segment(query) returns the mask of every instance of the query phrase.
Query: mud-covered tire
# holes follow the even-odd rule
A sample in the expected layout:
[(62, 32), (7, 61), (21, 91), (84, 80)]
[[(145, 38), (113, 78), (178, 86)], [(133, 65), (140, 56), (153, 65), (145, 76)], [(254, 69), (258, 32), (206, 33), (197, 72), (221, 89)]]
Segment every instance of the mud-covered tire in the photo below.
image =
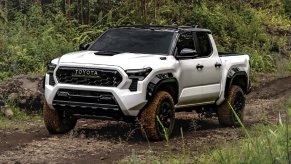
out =
[(77, 120), (74, 118), (63, 118), (60, 113), (56, 110), (55, 109), (51, 109), (45, 101), (43, 108), (43, 113), (44, 121), (46, 128), (50, 134), (63, 134), (68, 132), (74, 128), (76, 124)]
[[(231, 107), (232, 106), (235, 111), (239, 117), (242, 122), (244, 121), (244, 114), (245, 102), (245, 98), (243, 90), (239, 86), (235, 85), (232, 85), (229, 90), (227, 95), (228, 95), (226, 100), (218, 107), (218, 117), (220, 125), (225, 126), (231, 127), (232, 126), (236, 126), (234, 127), (240, 126), (239, 123), (234, 114)], [(231, 105), (230, 107), (229, 102)]]
[(169, 93), (164, 91), (160, 91), (156, 93), (156, 94), (153, 98), (141, 113), (139, 117), (140, 122), (142, 127), (141, 126), (142, 132), (144, 137), (150, 140), (160, 140), (165, 139), (165, 135), (164, 130), (160, 123), (158, 121), (157, 116), (158, 116), (166, 131), (168, 136), (170, 136), (173, 130), (175, 119), (175, 112), (174, 103), (173, 99)]

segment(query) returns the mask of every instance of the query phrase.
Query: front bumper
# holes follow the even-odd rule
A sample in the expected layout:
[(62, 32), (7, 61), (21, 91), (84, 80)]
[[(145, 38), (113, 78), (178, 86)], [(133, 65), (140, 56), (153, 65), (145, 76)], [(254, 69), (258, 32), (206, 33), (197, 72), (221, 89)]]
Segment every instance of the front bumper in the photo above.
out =
[[(140, 110), (145, 106), (147, 102), (146, 97), (146, 89), (146, 85), (144, 81), (138, 81), (137, 87), (137, 91), (130, 91), (130, 87), (132, 80), (128, 78), (127, 74), (120, 68), (116, 68), (120, 73), (123, 77), (122, 82), (116, 87), (102, 87), (98, 86), (78, 85), (58, 83), (57, 78), (56, 80), (55, 74), (57, 69), (56, 67), (53, 77), (56, 83), (53, 85), (49, 84), (50, 77), (48, 73), (45, 76), (45, 81), (44, 85), (45, 93), (45, 98), (48, 104), (51, 108), (62, 107), (77, 107), (81, 114), (86, 110), (105, 110), (109, 109), (121, 111), (124, 116), (137, 116)], [(98, 92), (111, 93), (113, 96), (113, 98), (116, 102), (117, 106), (103, 105), (102, 104), (98, 105), (98, 100), (90, 102), (79, 102), (71, 101), (71, 103), (66, 102), (56, 101), (57, 93), (61, 90), (83, 91), (94, 92)], [(70, 94), (66, 97), (70, 99)]]

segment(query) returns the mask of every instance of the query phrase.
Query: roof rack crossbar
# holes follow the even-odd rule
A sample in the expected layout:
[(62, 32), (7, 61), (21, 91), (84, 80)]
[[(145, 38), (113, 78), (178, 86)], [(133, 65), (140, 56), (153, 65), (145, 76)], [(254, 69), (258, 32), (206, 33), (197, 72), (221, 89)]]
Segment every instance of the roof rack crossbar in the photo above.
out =
[(114, 28), (138, 28), (142, 29), (159, 30), (176, 30), (180, 32), (191, 31), (195, 31), (199, 30), (197, 31), (202, 31), (206, 32), (211, 33), (211, 31), (207, 29), (203, 29), (201, 28), (197, 25), (193, 27), (194, 26), (184, 26), (168, 25), (128, 25), (124, 26), (117, 26)]
[(173, 25), (128, 25), (124, 26), (115, 26), (118, 28), (168, 28), (173, 29), (177, 29), (180, 27)]

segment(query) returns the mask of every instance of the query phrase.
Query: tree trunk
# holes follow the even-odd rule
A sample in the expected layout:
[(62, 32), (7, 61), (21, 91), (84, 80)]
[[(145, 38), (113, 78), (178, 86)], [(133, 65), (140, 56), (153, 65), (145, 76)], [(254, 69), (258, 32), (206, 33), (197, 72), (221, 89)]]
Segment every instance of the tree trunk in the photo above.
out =
[(90, 0), (87, 0), (87, 22), (89, 25), (91, 21), (90, 20)]
[(83, 0), (81, 0), (81, 24), (84, 24), (84, 14), (83, 7), (84, 9)]
[(154, 14), (155, 24), (157, 24), (157, 4), (156, 0), (154, 0)]
[(8, 4), (7, 0), (5, 2), (5, 12), (4, 10), (5, 14), (4, 15), (5, 19), (4, 17), (5, 21), (5, 25), (7, 28), (8, 21), (9, 23), (8, 16)]
[(66, 7), (64, 8), (68, 8), (66, 10), (66, 16), (69, 21), (71, 18), (71, 0), (66, 0), (66, 4), (65, 5)]
[(147, 14), (146, 9), (147, 11), (146, 4), (147, 4), (146, 0), (142, 0), (142, 6), (141, 4), (143, 16), (143, 23), (145, 24), (147, 21)]

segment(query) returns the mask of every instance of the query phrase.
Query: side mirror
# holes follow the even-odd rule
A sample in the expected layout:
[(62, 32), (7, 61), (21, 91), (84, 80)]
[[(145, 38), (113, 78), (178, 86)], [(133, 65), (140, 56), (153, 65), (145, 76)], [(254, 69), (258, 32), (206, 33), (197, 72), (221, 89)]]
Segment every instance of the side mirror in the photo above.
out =
[(197, 55), (197, 51), (192, 49), (187, 48), (183, 48), (180, 52), (179, 56), (194, 56), (196, 53)]
[(194, 58), (198, 56), (197, 53), (197, 51), (193, 49), (185, 48), (184, 47), (176, 57), (178, 59), (187, 59)]
[(79, 48), (80, 51), (87, 50), (90, 46), (90, 44), (84, 43), (80, 45)]

